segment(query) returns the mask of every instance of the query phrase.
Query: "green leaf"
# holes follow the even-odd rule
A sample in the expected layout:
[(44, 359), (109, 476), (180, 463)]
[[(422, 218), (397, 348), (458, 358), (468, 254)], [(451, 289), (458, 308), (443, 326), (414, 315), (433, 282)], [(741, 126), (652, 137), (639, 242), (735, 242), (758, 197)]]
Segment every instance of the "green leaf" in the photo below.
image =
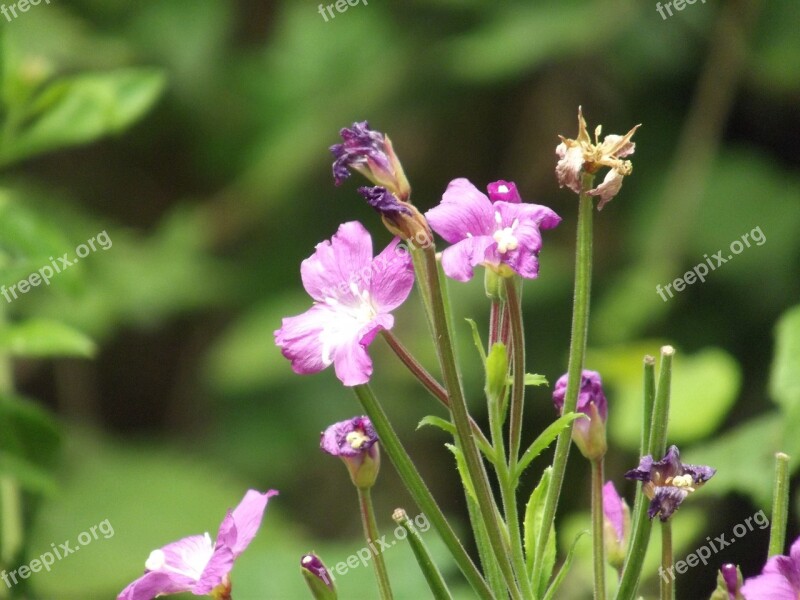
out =
[[(526, 373), (524, 379), (524, 386), (532, 386), (549, 385), (547, 378), (543, 375)], [(513, 383), (513, 377), (509, 377), (506, 382), (509, 384)]]
[[(707, 437), (719, 427), (727, 416), (738, 395), (742, 378), (740, 366), (731, 355), (719, 348), (709, 347), (690, 355), (678, 350), (674, 358), (670, 418), (670, 442), (681, 445)], [(637, 450), (640, 442), (642, 415), (641, 360), (645, 354), (656, 355), (663, 342), (651, 340), (617, 346), (588, 350), (586, 362), (602, 373), (605, 384), (613, 389), (614, 407), (608, 430), (612, 442), (632, 450)]]
[(2, 159), (6, 162), (64, 147), (88, 143), (106, 135), (119, 133), (143, 116), (157, 100), (165, 86), (165, 77), (161, 71), (153, 69), (120, 69), (112, 72), (82, 74), (58, 80), (45, 88), (33, 101), (29, 110), (27, 126), (7, 140)]
[[(550, 483), (552, 471), (552, 467), (548, 467), (543, 473), (540, 481), (532, 493), (526, 507), (524, 522), (524, 543), (526, 558), (526, 565), (529, 577), (533, 576), (533, 566), (537, 562), (535, 554), (537, 537), (541, 526), (545, 500)], [(556, 554), (556, 541), (555, 530), (552, 526), (545, 549), (545, 554), (541, 561), (541, 570), (540, 581), (531, 581), (536, 597), (543, 597), (555, 564)]]
[(464, 487), (472, 500), (477, 504), (477, 498), (466, 464), (462, 451), (458, 447), (453, 444), (445, 444), (446, 447), (452, 452), (456, 459), (457, 468)]
[(485, 390), (488, 400), (493, 403), (501, 403), (505, 393), (508, 378), (507, 376), (509, 367), (507, 351), (505, 344), (498, 342), (493, 345), (486, 360), (486, 375)]
[(586, 415), (579, 413), (568, 413), (559, 418), (548, 426), (534, 441), (523, 454), (517, 466), (516, 472), (514, 474), (515, 481), (518, 481), (524, 471), (537, 456), (543, 451), (556, 439), (560, 432), (576, 419), (586, 417)]
[(96, 350), (94, 342), (82, 332), (60, 322), (43, 319), (31, 319), (18, 323), (10, 324), (0, 331), (0, 350), (21, 357), (43, 357), (60, 356), (83, 357), (88, 358), (93, 356)]
[(800, 305), (797, 305), (783, 314), (776, 327), (776, 335), (775, 352), (772, 365), (769, 386), (771, 396), (786, 412), (800, 403), (800, 375), (797, 370), (800, 363)]
[(476, 322), (473, 319), (467, 318), (465, 320), (468, 322), (471, 328), (473, 341), (475, 346), (476, 347), (481, 358), (482, 362), (485, 368), (487, 362), (487, 358), (483, 343), (480, 336)]
[(456, 433), (455, 426), (450, 422), (440, 417), (428, 415), (421, 420), (417, 426), (417, 430), (424, 426), (434, 426), (439, 428), (455, 437)]
[(562, 565), (546, 593), (543, 600), (552, 600), (569, 571), (575, 557), (575, 551), (579, 540), (585, 535), (590, 533), (589, 530), (582, 530), (575, 538)]
[(25, 459), (14, 455), (4, 450), (0, 450), (0, 475), (13, 478), (19, 484), (21, 488), (32, 492), (44, 494), (51, 494), (55, 492), (57, 488), (54, 478), (47, 471)]

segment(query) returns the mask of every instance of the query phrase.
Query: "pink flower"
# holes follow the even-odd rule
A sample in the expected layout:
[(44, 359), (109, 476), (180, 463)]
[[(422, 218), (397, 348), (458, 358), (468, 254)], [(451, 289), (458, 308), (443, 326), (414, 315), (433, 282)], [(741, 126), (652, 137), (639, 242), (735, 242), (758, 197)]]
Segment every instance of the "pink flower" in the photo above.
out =
[(426, 218), (433, 229), (452, 245), (442, 252), (442, 266), (447, 276), (460, 281), (467, 281), (472, 278), (475, 266), (482, 265), (493, 269), (503, 276), (509, 276), (516, 273), (526, 278), (536, 278), (538, 274), (538, 255), (542, 245), (540, 229), (554, 228), (562, 219), (546, 206), (517, 202), (518, 195), (515, 186), (506, 182), (496, 182), (488, 187), (493, 198), (504, 197), (509, 199), (493, 202), (465, 178), (452, 180), (443, 196), (440, 204), (426, 213)]
[(800, 595), (800, 537), (791, 546), (789, 556), (780, 555), (769, 558), (761, 574), (747, 579), (741, 589), (741, 594), (748, 600), (796, 600)]
[(309, 310), (300, 315), (283, 319), (281, 328), (275, 332), (275, 341), (285, 357), (290, 360), (294, 371), (300, 374), (317, 373), (333, 363), (336, 375), (345, 386), (354, 386), (368, 382), (372, 373), (372, 362), (366, 350), (379, 331), (391, 329), (394, 323), (391, 311), (401, 305), (409, 295), (414, 279), (410, 256), (396, 238), (377, 256), (373, 259), (371, 236), (359, 222), (349, 222), (340, 226), (333, 238), (317, 245), (314, 254), (301, 264), (301, 275), (304, 287), (315, 302)]
[(161, 595), (189, 592), (195, 595), (211, 595), (222, 598), (229, 597), (231, 587), (229, 576), (235, 559), (247, 548), (259, 529), (269, 498), (278, 494), (274, 489), (264, 493), (249, 489), (238, 506), (227, 514), (220, 526), (215, 543), (208, 534), (191, 536), (169, 544), (152, 552), (145, 563), (145, 574), (130, 584), (118, 595), (117, 600), (148, 600)]

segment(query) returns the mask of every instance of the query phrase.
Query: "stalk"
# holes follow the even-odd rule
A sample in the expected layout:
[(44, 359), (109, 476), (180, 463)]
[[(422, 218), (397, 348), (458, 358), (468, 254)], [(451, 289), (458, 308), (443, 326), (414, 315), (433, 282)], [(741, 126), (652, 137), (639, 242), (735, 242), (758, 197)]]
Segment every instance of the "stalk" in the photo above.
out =
[(453, 600), (442, 575), (432, 558), (422, 538), (414, 525), (408, 516), (405, 510), (398, 508), (393, 512), (393, 520), (406, 531), (406, 536), (419, 565), (424, 575), (435, 600)]
[(605, 600), (605, 557), (604, 534), (603, 492), (604, 474), (604, 460), (602, 457), (591, 461), (592, 478), (591, 505), (594, 582), (594, 600)]
[(787, 523), (789, 494), (789, 456), (781, 452), (775, 454), (775, 476), (773, 492), (773, 499), (769, 546), (769, 556), (782, 555), (785, 543), (785, 536)]
[(376, 576), (380, 596), (381, 600), (392, 600), (393, 597), (384, 559), (382, 553), (376, 549), (375, 542), (380, 538), (371, 497), (371, 493), (369, 488), (358, 488), (358, 493), (361, 517), (366, 541), (373, 557), (373, 564)]
[[(592, 218), (593, 204), (592, 197), (587, 192), (593, 186), (594, 175), (584, 174), (582, 178), (582, 192), (580, 196), (577, 229), (575, 284), (573, 307), (571, 343), (568, 364), (568, 381), (563, 411), (562, 415), (576, 410), (588, 332), (592, 262)], [(573, 422), (558, 435), (556, 446), (551, 482), (548, 489), (543, 510), (542, 525), (537, 537), (534, 571), (534, 582), (540, 579), (541, 559), (544, 555), (549, 534), (553, 524), (563, 482), (570, 449)]]
[(674, 584), (674, 577), (668, 577), (664, 574), (669, 573), (673, 565), (673, 557), (672, 534), (671, 521), (669, 519), (661, 523), (662, 553), (661, 567), (660, 596), (660, 600), (674, 600), (675, 593)]

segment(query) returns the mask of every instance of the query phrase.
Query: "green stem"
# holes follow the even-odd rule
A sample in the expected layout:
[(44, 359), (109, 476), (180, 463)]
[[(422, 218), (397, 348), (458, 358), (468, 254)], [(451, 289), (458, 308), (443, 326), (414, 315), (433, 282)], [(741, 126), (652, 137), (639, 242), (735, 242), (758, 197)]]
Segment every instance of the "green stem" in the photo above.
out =
[(516, 470), (520, 450), (525, 388), (525, 353), (522, 308), (514, 277), (505, 279), (508, 308), (508, 312), (511, 328), (513, 383), (511, 400), (509, 432), (509, 467), (512, 473)]
[(486, 528), (492, 548), (496, 555), (502, 572), (512, 598), (521, 597), (510, 563), (502, 558), (510, 555), (508, 546), (505, 542), (497, 515), (497, 508), (489, 486), (488, 478), (469, 424), (469, 415), (456, 362), (452, 336), (443, 299), (443, 293), (439, 276), (439, 269), (436, 258), (435, 247), (431, 244), (423, 249), (425, 259), (426, 283), (430, 292), (434, 338), (437, 347), (446, 388), (448, 392), (452, 417), (470, 477), (473, 483), (479, 507), (486, 521)]
[(653, 409), (655, 394), (655, 358), (647, 354), (644, 358), (644, 372), (643, 411), (642, 432), (640, 442), (640, 456), (644, 456), (648, 453), (652, 424)]
[[(384, 329), (381, 333), (395, 354), (408, 369), (437, 400), (445, 407), (449, 410), (450, 404), (447, 392), (443, 386), (412, 356), (408, 350), (392, 332)], [(491, 451), (491, 444), (477, 423), (470, 416), (470, 426), (473, 433), (484, 451)]]
[(453, 600), (449, 591), (442, 575), (432, 558), (422, 538), (414, 525), (410, 520), (405, 510), (400, 507), (393, 512), (393, 520), (401, 526), (406, 531), (406, 535), (412, 550), (423, 573), (435, 600)]
[(592, 479), (591, 503), (594, 581), (594, 600), (605, 600), (605, 567), (604, 524), (603, 499), (604, 469), (604, 459), (600, 458), (591, 461)]
[[(568, 364), (568, 381), (563, 411), (562, 415), (575, 411), (584, 361), (586, 344), (588, 333), (592, 262), (592, 232), (593, 204), (592, 197), (587, 192), (592, 188), (594, 177), (585, 173), (582, 178), (582, 192), (580, 196), (577, 231), (575, 280), (571, 340)], [(551, 482), (546, 495), (543, 511), (542, 524), (537, 536), (534, 571), (534, 582), (540, 579), (541, 562), (556, 512), (569, 454), (573, 425), (572, 423), (558, 435), (556, 446)]]
[(386, 414), (369, 386), (361, 385), (353, 388), (364, 410), (369, 417), (379, 436), (381, 447), (390, 459), (407, 489), (418, 506), (428, 518), (441, 537), (463, 574), (479, 597), (485, 600), (493, 600), (494, 597), (480, 573), (466, 552), (417, 470), (392, 427)]
[(781, 452), (775, 454), (775, 477), (773, 491), (772, 515), (769, 544), (769, 557), (783, 554), (787, 524), (789, 493), (789, 456)]
[(661, 523), (662, 550), (660, 588), (660, 600), (674, 600), (674, 578), (670, 576), (666, 576), (667, 572), (671, 574), (673, 567), (673, 558), (672, 535), (671, 521), (669, 519)]
[[(653, 396), (652, 406), (651, 429), (645, 453), (651, 455), (656, 461), (665, 454), (667, 424), (668, 418), (671, 383), (671, 369), (674, 350), (670, 345), (661, 348), (661, 359), (658, 386), (653, 393), (652, 365), (645, 361), (645, 405), (650, 404), (648, 398)], [(631, 600), (635, 597), (652, 527), (652, 523), (647, 515), (649, 500), (643, 491), (642, 483), (638, 481), (633, 512), (631, 538), (615, 600)]]
[(381, 600), (392, 600), (393, 597), (387, 571), (382, 553), (377, 549), (375, 544), (380, 538), (371, 497), (371, 493), (369, 488), (358, 488), (358, 493), (361, 516), (366, 541), (373, 557), (373, 564), (378, 584), (378, 587)]

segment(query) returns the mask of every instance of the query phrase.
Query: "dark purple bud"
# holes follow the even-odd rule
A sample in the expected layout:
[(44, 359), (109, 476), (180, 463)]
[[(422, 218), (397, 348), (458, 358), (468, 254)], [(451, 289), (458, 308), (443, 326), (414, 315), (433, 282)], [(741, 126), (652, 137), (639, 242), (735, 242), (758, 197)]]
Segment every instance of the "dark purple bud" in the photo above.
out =
[(522, 201), (516, 186), (513, 182), (508, 182), (503, 180), (499, 180), (491, 183), (487, 186), (489, 199), (493, 202), (502, 201), (512, 203), (521, 203)]
[(720, 570), (726, 586), (730, 600), (734, 600), (738, 597), (740, 585), (739, 575), (737, 566), (730, 563), (728, 563), (721, 566)]
[(412, 211), (406, 204), (402, 203), (390, 192), (386, 188), (378, 186), (372, 187), (364, 187), (358, 188), (358, 192), (366, 199), (368, 204), (381, 214), (390, 218), (400, 214), (413, 215)]
[(302, 557), (300, 562), (301, 572), (315, 599), (320, 600), (334, 600), (337, 596), (332, 577), (327, 569), (320, 559), (315, 554), (307, 554)]

